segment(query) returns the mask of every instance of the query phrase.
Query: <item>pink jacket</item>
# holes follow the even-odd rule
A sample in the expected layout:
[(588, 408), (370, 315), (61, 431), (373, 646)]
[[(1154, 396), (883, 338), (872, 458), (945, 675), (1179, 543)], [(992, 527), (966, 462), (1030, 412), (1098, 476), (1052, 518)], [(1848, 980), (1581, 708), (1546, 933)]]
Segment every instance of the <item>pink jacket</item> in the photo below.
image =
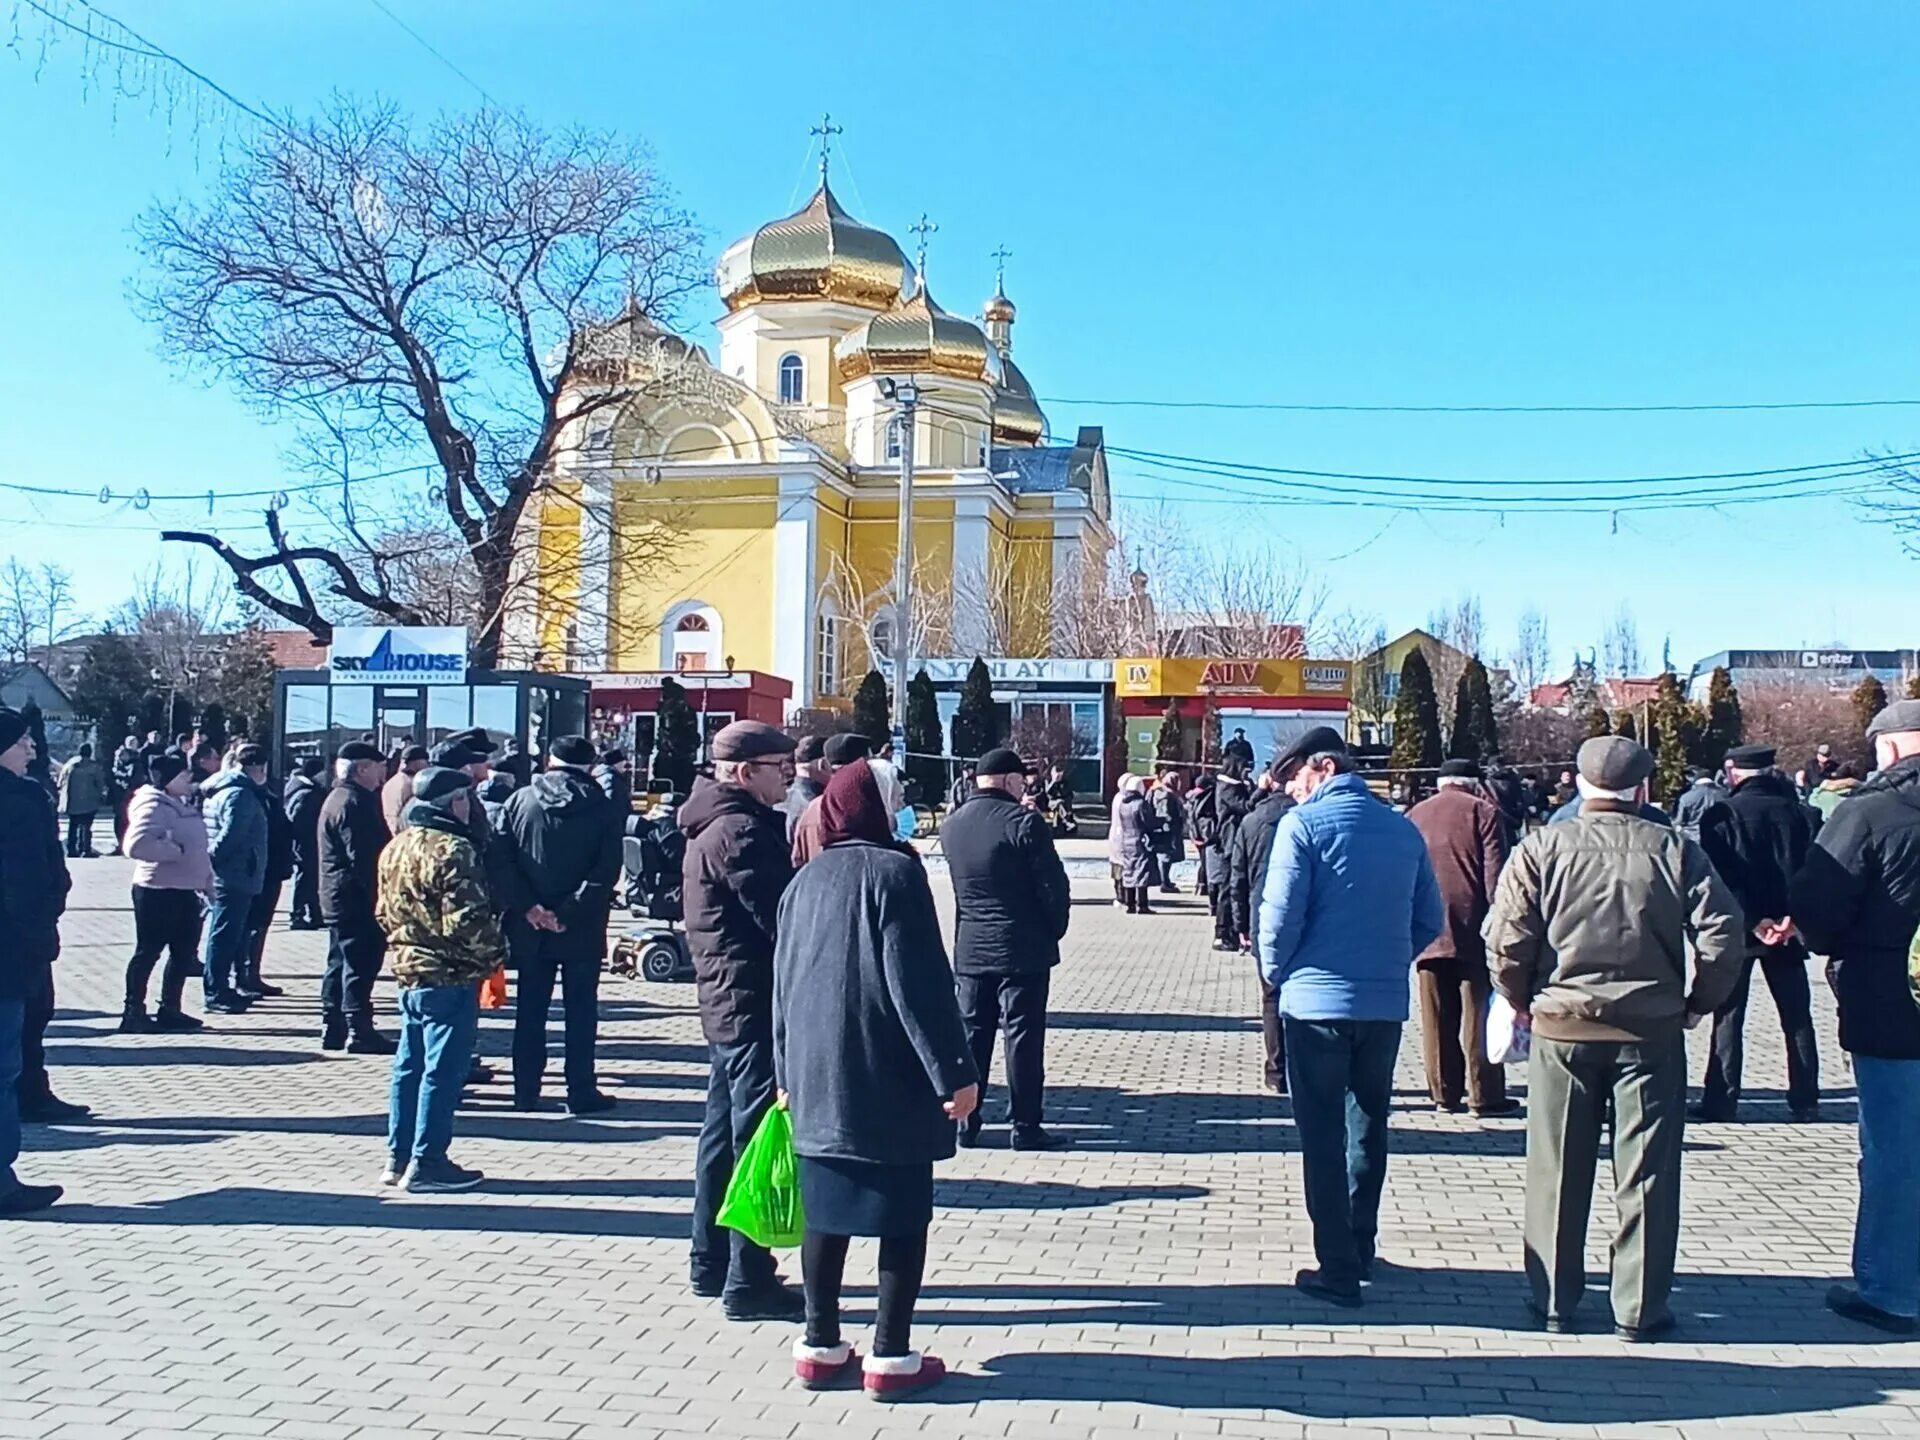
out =
[(125, 851), (135, 861), (133, 884), (139, 887), (207, 892), (211, 889), (213, 878), (206, 828), (199, 811), (188, 802), (148, 785), (136, 790), (129, 801)]

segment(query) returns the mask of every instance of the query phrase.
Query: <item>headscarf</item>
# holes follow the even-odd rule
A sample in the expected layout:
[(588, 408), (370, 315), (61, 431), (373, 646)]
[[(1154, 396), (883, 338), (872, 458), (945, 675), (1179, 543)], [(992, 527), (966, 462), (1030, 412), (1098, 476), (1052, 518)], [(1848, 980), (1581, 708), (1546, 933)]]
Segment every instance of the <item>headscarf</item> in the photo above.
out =
[(891, 845), (893, 841), (893, 822), (869, 762), (862, 760), (838, 768), (828, 782), (819, 800), (823, 847), (849, 841), (863, 841), (878, 845)]

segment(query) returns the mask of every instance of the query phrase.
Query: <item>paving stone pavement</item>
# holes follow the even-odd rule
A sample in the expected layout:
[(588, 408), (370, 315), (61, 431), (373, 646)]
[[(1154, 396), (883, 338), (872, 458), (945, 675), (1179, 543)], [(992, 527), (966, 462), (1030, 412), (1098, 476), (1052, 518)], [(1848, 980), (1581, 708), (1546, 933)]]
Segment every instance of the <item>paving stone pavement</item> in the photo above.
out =
[[(1420, 1432), (1575, 1436), (1920, 1435), (1920, 1343), (1879, 1343), (1820, 1308), (1825, 1284), (1845, 1273), (1856, 1181), (1852, 1091), (1822, 995), (1827, 1124), (1784, 1124), (1782, 1047), (1761, 985), (1750, 1018), (1750, 1123), (1690, 1130), (1677, 1343), (1629, 1348), (1606, 1332), (1554, 1338), (1525, 1329), (1519, 1270), (1523, 1123), (1435, 1116), (1421, 1092), (1413, 1027), (1404, 1046), (1382, 1235), (1388, 1270), (1361, 1312), (1335, 1312), (1294, 1295), (1289, 1280), (1309, 1255), (1293, 1133), (1283, 1105), (1260, 1092), (1250, 962), (1214, 954), (1199, 910), (1130, 921), (1082, 886), (1054, 995), (1049, 1120), (1081, 1142), (1070, 1154), (1012, 1154), (1003, 1137), (942, 1167), (928, 1281), (915, 1336), (959, 1372), (923, 1402), (883, 1409), (854, 1394), (804, 1394), (789, 1383), (790, 1325), (732, 1325), (684, 1288), (691, 1161), (705, 1078), (691, 989), (610, 980), (603, 993), (602, 1082), (623, 1104), (605, 1121), (513, 1113), (496, 1084), (460, 1113), (454, 1155), (492, 1177), (484, 1191), (424, 1199), (379, 1191), (387, 1062), (318, 1057), (314, 1008), (323, 947), (316, 935), (276, 932), (267, 969), (291, 993), (190, 1038), (112, 1034), (131, 928), (124, 861), (77, 864), (51, 1052), (61, 1093), (96, 1107), (98, 1124), (29, 1129), (23, 1175), (66, 1183), (70, 1199), (44, 1218), (0, 1227), (0, 1436), (116, 1440), (163, 1436), (383, 1437), (859, 1437), (1380, 1436)], [(871, 1317), (872, 1246), (857, 1244), (849, 1275), (852, 1335)], [(1591, 1266), (1601, 1276), (1611, 1209), (1596, 1202)], [(484, 1021), (482, 1049), (503, 1056), (509, 1019)]]

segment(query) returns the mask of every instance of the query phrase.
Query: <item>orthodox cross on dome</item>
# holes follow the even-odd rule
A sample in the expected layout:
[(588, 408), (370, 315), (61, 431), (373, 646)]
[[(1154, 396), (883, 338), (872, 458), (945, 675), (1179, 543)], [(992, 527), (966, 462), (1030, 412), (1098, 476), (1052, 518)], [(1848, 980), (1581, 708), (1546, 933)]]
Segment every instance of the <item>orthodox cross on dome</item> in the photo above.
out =
[(926, 287), (925, 277), (929, 235), (938, 232), (939, 226), (930, 220), (927, 214), (923, 211), (917, 222), (908, 229), (918, 237), (916, 269), (923, 294)]
[(819, 165), (822, 185), (826, 185), (828, 178), (832, 137), (844, 133), (844, 127), (832, 123), (830, 112), (825, 112), (820, 124), (811, 128), (809, 132), (810, 136), (819, 136), (821, 141)]
[(1004, 277), (1005, 261), (1014, 254), (1003, 243), (989, 254), (996, 262), (996, 292), (1004, 296)]

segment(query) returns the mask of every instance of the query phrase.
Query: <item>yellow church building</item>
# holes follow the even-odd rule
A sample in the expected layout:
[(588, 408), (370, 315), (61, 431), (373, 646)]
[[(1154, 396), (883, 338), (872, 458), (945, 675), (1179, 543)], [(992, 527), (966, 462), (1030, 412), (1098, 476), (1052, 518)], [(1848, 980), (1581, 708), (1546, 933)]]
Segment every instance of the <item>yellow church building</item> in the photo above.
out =
[(586, 338), (569, 401), (607, 399), (578, 422), (554, 462), (555, 485), (539, 516), (540, 603), (515, 622), (546, 665), (589, 673), (765, 671), (792, 682), (791, 706), (815, 706), (849, 696), (866, 670), (891, 652), (902, 436), (895, 386), (910, 381), (919, 395), (911, 437), (915, 465), (912, 657), (1049, 655), (1059, 648), (1069, 609), (1102, 584), (1112, 542), (1108, 477), (1101, 431), (1092, 427), (1058, 443), (1013, 355), (1014, 308), (1001, 277), (978, 322), (943, 311), (927, 288), (924, 241), (916, 267), (891, 236), (848, 215), (827, 184), (824, 159), (820, 187), (804, 207), (727, 246), (717, 266), (719, 356), (651, 324), (637, 307)]

